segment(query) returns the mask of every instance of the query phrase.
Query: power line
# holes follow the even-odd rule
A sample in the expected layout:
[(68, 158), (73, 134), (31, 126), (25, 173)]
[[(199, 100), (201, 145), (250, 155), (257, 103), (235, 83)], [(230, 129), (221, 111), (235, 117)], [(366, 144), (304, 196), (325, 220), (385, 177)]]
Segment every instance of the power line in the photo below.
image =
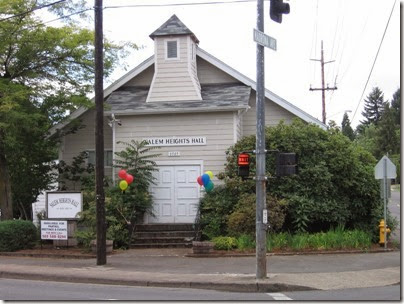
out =
[(377, 59), (386, 33), (387, 29), (393, 13), (396, 2), (396, 0), (395, 0), (389, 17), (387, 23), (382, 37), (379, 45), (378, 50), (374, 59), (372, 67), (369, 74), (365, 85), (362, 92), (361, 96), (359, 100), (356, 108), (354, 113), (352, 117), (352, 121), (353, 121), (363, 97), (365, 91), (371, 76)]
[[(180, 3), (156, 4), (143, 4), (125, 5), (109, 6), (105, 6), (104, 9), (117, 8), (123, 8), (138, 7), (136, 8), (143, 7), (166, 7), (181, 6), (185, 6), (206, 5), (211, 5), (224, 4), (245, 3), (252, 2), (256, 3), (256, 0), (233, 0), (229, 1), (224, 1), (204, 2), (200, 2)], [(268, 0), (263, 0), (266, 1), (270, 1)]]
[(33, 9), (14, 15), (10, 16), (6, 18), (0, 19), (0, 22), (8, 20), (14, 18), (26, 15), (35, 11), (41, 9), (52, 6), (56, 4), (58, 4), (62, 2), (64, 2), (67, 0), (61, 0), (51, 3), (36, 7), (32, 8)]

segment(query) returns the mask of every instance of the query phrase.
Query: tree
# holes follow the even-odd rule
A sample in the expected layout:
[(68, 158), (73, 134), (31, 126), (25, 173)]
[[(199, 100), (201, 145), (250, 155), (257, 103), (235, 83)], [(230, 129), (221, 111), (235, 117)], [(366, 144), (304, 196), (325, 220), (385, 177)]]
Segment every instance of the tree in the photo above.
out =
[(374, 87), (371, 92), (364, 101), (365, 101), (364, 110), (362, 113), (365, 119), (364, 121), (361, 121), (361, 123), (367, 125), (372, 124), (372, 123), (377, 125), (381, 118), (384, 108), (385, 103), (384, 99), (384, 95), (381, 90), (377, 87)]
[(401, 89), (399, 88), (393, 95), (393, 97), (391, 102), (391, 106), (394, 116), (395, 125), (396, 123), (399, 127), (401, 124)]
[(349, 118), (347, 113), (345, 111), (341, 125), (342, 127), (342, 133), (350, 139), (351, 141), (354, 140), (355, 137), (354, 132), (351, 126)]
[[(2, 212), (1, 220), (13, 218), (12, 198), (18, 199), (24, 193), (30, 192), (34, 195), (43, 189), (48, 182), (47, 176), (51, 166), (43, 165), (56, 156), (55, 139), (46, 136), (49, 129), (53, 124), (62, 120), (67, 110), (73, 110), (81, 105), (92, 88), (93, 74), (93, 48), (94, 32), (71, 23), (60, 27), (46, 26), (35, 17), (33, 10), (48, 2), (33, 0), (0, 0), (0, 149), (0, 208)], [(125, 51), (129, 45), (117, 45), (105, 40), (105, 75), (108, 76), (121, 58), (126, 55)], [(69, 0), (59, 7), (60, 12), (73, 7)], [(35, 184), (25, 182), (28, 178), (34, 180), (42, 179), (43, 183)], [(21, 198), (26, 204), (28, 198)]]
[(391, 154), (395, 154), (400, 152), (400, 143), (399, 132), (399, 126), (397, 129), (395, 122), (395, 114), (393, 109), (387, 103), (383, 112), (383, 114), (377, 127), (376, 140), (376, 158), (378, 159), (387, 153)]
[[(283, 229), (296, 231), (305, 229), (310, 232), (323, 231), (342, 224), (347, 228), (357, 228), (376, 233), (378, 220), (382, 213), (382, 206), (379, 195), (379, 186), (374, 177), (374, 167), (377, 161), (371, 154), (350, 140), (340, 132), (336, 132), (332, 129), (325, 131), (318, 127), (295, 119), (291, 125), (281, 123), (274, 127), (266, 127), (266, 149), (297, 153), (299, 157), (299, 171), (297, 175), (279, 178), (270, 178), (267, 192), (274, 197), (287, 200), (286, 220)], [(218, 175), (225, 180), (226, 186), (237, 185), (227, 190), (231, 193), (248, 186), (251, 181), (242, 182), (244, 186), (238, 186), (235, 180), (241, 180), (237, 175), (237, 155), (242, 151), (253, 150), (255, 145), (255, 136), (249, 136), (243, 138), (228, 150), (225, 172)], [(267, 170), (266, 175), (270, 177), (275, 175), (275, 153), (268, 153), (266, 165)], [(251, 157), (250, 173), (253, 177), (255, 169), (255, 158)], [(219, 213), (218, 217), (228, 216)]]

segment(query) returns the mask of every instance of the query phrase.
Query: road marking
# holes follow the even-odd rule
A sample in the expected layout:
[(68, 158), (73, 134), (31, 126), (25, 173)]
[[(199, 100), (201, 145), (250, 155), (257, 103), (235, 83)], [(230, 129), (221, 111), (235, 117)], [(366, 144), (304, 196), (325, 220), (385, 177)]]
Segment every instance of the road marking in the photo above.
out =
[(281, 293), (268, 293), (266, 294), (270, 296), (275, 300), (292, 300), (292, 299)]

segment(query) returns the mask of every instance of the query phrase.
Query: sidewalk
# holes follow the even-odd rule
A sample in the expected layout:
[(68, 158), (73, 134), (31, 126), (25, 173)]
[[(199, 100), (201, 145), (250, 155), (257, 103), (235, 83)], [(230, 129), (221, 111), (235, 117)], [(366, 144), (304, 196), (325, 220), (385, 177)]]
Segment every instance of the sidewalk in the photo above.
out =
[(267, 267), (268, 279), (255, 280), (255, 256), (206, 258), (186, 257), (192, 249), (134, 249), (117, 253), (107, 257), (107, 265), (97, 267), (95, 258), (85, 259), (65, 258), (61, 259), (49, 258), (7, 256), (0, 256), (0, 277), (82, 283), (94, 283), (120, 285), (189, 288), (197, 288), (243, 292), (278, 292), (317, 289), (324, 290), (381, 286), (396, 284), (400, 283), (400, 251), (373, 253), (341, 254), (326, 254), (275, 256), (267, 256)]

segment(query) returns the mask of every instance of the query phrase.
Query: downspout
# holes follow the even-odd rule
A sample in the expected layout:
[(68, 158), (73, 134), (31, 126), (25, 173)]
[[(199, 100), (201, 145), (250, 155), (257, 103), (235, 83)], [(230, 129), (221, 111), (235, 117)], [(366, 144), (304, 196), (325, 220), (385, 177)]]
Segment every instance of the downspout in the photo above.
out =
[[(112, 127), (112, 158), (114, 161), (115, 153), (115, 137), (116, 121), (114, 113), (111, 114), (111, 119), (112, 119), (109, 125)], [(113, 166), (112, 169), (112, 178), (113, 184), (115, 187), (116, 183), (115, 170)]]

